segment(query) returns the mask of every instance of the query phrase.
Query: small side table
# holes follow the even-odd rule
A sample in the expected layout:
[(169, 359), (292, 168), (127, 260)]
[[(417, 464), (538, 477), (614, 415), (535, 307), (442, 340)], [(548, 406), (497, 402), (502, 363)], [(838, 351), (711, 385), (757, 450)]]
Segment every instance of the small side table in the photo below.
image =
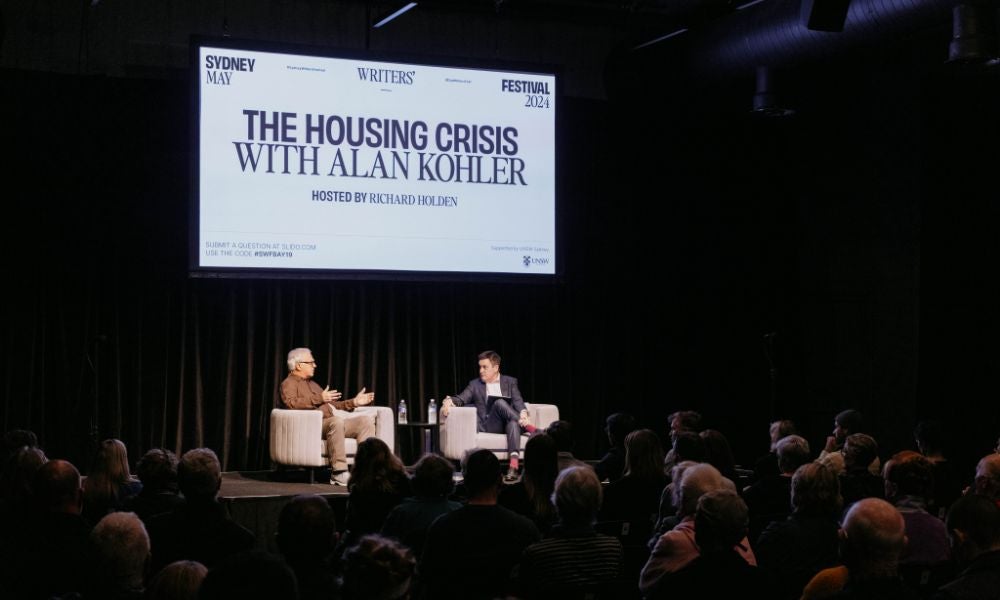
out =
[(433, 452), (439, 452), (439, 423), (417, 422), (396, 423), (397, 454), (406, 465), (413, 465), (424, 453)]

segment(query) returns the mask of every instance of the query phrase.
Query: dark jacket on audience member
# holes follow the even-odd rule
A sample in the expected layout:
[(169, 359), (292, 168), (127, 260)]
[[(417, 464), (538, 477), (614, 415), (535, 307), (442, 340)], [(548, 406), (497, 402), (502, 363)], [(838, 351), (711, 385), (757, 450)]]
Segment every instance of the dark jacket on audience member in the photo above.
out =
[(461, 503), (443, 498), (433, 498), (411, 497), (405, 499), (390, 512), (381, 529), (381, 534), (398, 540), (411, 549), (417, 558), (421, 556), (429, 527), (439, 516), (461, 508)]
[(1000, 597), (1000, 550), (985, 553), (976, 558), (959, 575), (955, 580), (941, 587), (933, 597), (933, 600), (995, 600)]
[(367, 534), (380, 532), (386, 518), (393, 509), (412, 493), (409, 479), (403, 474), (393, 474), (391, 482), (392, 490), (381, 492), (352, 490), (348, 499), (345, 529), (347, 533), (346, 543), (351, 544)]
[(217, 501), (205, 502), (189, 502), (172, 512), (154, 517), (146, 524), (151, 543), (152, 565), (150, 576), (154, 575), (165, 566), (177, 560), (193, 560), (201, 563), (210, 569), (228, 556), (254, 548), (255, 534), (230, 519), (224, 506)]
[(786, 519), (770, 523), (757, 540), (754, 549), (758, 565), (768, 576), (772, 586), (774, 598), (796, 599), (800, 597), (805, 586), (820, 570), (839, 564), (839, 525), (833, 518), (793, 514)]
[(604, 481), (615, 482), (623, 477), (626, 465), (625, 460), (625, 448), (611, 447), (608, 451), (594, 466), (594, 468), (599, 480)]

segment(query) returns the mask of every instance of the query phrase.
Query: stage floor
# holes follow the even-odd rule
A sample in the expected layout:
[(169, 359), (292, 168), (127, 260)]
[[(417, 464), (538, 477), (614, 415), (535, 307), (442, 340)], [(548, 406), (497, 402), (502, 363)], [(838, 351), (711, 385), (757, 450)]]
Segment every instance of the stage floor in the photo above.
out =
[(323, 475), (325, 471), (319, 469), (315, 483), (309, 484), (305, 473), (285, 473), (288, 479), (295, 479), (295, 481), (279, 480), (277, 471), (223, 472), (220, 496), (225, 502), (238, 501), (254, 498), (271, 498), (280, 497), (289, 498), (301, 494), (316, 494), (326, 496), (347, 496), (347, 487), (330, 485)]

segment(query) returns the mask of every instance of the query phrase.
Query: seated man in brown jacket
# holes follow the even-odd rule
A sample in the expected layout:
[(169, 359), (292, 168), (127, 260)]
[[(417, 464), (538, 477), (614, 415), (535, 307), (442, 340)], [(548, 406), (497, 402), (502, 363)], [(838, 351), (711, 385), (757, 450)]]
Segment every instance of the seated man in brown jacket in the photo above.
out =
[(351, 437), (360, 442), (375, 434), (374, 415), (345, 415), (343, 411), (351, 414), (356, 407), (371, 404), (374, 399), (374, 393), (365, 393), (365, 387), (353, 399), (343, 400), (341, 392), (328, 388), (322, 389), (312, 379), (316, 369), (316, 363), (309, 348), (295, 348), (288, 353), (287, 362), (289, 374), (281, 384), (280, 389), (282, 405), (288, 409), (322, 410), (323, 414), (322, 436), (325, 440), (332, 471), (331, 484), (346, 486), (349, 479), (344, 442), (345, 437)]

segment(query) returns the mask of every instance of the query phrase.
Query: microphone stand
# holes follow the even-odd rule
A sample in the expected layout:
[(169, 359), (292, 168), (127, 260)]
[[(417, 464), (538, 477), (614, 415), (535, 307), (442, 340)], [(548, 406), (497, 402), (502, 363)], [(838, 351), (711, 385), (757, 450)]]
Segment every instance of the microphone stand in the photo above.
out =
[(778, 372), (774, 362), (774, 339), (777, 333), (772, 331), (763, 335), (763, 351), (769, 367), (770, 391), (770, 398), (769, 413), (772, 420), (776, 417), (775, 413), (776, 407), (777, 378)]

